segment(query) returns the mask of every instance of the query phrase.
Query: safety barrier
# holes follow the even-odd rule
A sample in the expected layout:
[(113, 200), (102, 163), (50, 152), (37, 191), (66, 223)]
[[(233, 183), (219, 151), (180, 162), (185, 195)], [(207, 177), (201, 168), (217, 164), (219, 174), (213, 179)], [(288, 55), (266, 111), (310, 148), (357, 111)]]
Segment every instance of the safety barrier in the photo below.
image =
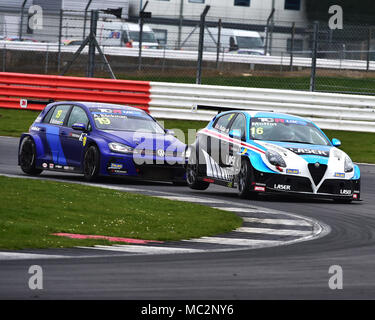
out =
[(322, 128), (327, 129), (370, 132), (375, 132), (375, 97), (371, 96), (340, 94), (321, 93), (301, 91), (231, 87), (151, 82), (151, 92), (150, 113), (157, 117), (197, 120), (210, 120), (215, 112), (195, 110), (197, 105), (217, 106), (226, 109), (244, 109), (249, 110), (281, 112), (309, 118)]
[[(148, 105), (150, 101), (150, 86), (149, 82), (92, 78), (74, 77), (68, 77), (49, 75), (40, 75), (16, 73), (0, 72), (0, 107), (7, 108), (22, 108), (20, 104), (20, 99), (39, 100), (45, 101), (52, 100), (62, 101), (66, 100), (71, 101), (84, 101), (109, 103), (128, 104), (133, 105), (148, 111)], [(28, 109), (35, 110), (41, 110), (45, 107), (45, 103), (34, 103), (27, 106)]]
[[(69, 77), (23, 74), (17, 73), (0, 73), (0, 107), (9, 108), (21, 108), (20, 99), (31, 99), (83, 101), (124, 104), (136, 106), (150, 113), (157, 118), (163, 118), (208, 121), (217, 113), (203, 110), (196, 110), (197, 105), (217, 106), (223, 109), (243, 109), (251, 111), (269, 111), (287, 113), (308, 118), (324, 129), (370, 132), (375, 132), (375, 96), (321, 93), (301, 91), (249, 88), (153, 82), (118, 80), (91, 78)], [(41, 110), (46, 104), (29, 104), (28, 109)]]

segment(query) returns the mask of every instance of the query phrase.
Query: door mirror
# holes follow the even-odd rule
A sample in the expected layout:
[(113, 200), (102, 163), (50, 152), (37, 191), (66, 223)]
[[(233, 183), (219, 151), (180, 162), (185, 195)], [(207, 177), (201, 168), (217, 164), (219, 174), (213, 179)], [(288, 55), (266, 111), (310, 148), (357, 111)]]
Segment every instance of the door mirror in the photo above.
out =
[(241, 139), (241, 130), (237, 129), (234, 129), (229, 131), (229, 136), (232, 138), (237, 139)]
[(78, 131), (87, 131), (87, 126), (85, 124), (81, 123), (75, 123), (72, 125), (72, 129)]
[(341, 141), (339, 139), (335, 138), (333, 138), (332, 141), (332, 145), (336, 147), (342, 146), (341, 145)]

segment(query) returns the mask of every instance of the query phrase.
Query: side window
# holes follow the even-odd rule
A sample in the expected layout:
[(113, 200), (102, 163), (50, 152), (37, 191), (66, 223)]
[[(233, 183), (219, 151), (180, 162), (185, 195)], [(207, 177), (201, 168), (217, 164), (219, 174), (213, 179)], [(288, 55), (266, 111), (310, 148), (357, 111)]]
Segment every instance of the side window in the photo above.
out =
[(66, 117), (69, 111), (71, 106), (67, 105), (57, 105), (55, 108), (55, 109), (49, 122), (50, 124), (63, 125)]
[(56, 107), (52, 107), (48, 112), (46, 116), (44, 117), (43, 122), (44, 123), (49, 123), (50, 121), (55, 108)]
[(231, 130), (240, 130), (241, 134), (241, 138), (242, 140), (246, 140), (246, 119), (242, 114), (238, 114), (238, 115), (231, 126)]
[(217, 130), (222, 132), (227, 133), (229, 132), (229, 124), (235, 115), (235, 113), (228, 113), (230, 114), (226, 114), (218, 118), (215, 122), (213, 127)]
[(71, 128), (75, 123), (81, 123), (86, 125), (87, 126), (89, 122), (89, 120), (86, 113), (81, 107), (75, 106), (74, 106), (70, 115), (67, 126)]

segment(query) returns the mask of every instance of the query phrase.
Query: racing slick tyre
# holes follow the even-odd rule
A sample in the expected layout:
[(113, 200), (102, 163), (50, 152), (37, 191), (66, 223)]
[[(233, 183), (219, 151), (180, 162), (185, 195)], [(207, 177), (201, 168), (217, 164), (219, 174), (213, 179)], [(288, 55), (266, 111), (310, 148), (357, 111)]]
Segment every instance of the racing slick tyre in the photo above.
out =
[(187, 164), (186, 171), (186, 178), (187, 184), (191, 189), (198, 190), (206, 190), (209, 186), (210, 183), (203, 181), (198, 180), (197, 173), (197, 165), (195, 164)]
[(94, 145), (90, 145), (92, 146), (89, 146), (85, 153), (84, 157), (83, 170), (85, 180), (90, 182), (93, 181), (97, 180), (99, 175), (100, 161), (99, 151), (97, 147)]
[(250, 190), (250, 187), (253, 179), (252, 168), (252, 167), (249, 160), (245, 158), (241, 158), (241, 165), (240, 170), (237, 176), (238, 186), (238, 194), (240, 198), (246, 199), (253, 198), (256, 194)]
[(22, 142), (20, 148), (19, 154), (19, 158), (20, 166), (23, 172), (30, 175), (39, 175), (43, 170), (35, 168), (36, 156), (36, 150), (34, 140), (30, 137), (26, 137)]

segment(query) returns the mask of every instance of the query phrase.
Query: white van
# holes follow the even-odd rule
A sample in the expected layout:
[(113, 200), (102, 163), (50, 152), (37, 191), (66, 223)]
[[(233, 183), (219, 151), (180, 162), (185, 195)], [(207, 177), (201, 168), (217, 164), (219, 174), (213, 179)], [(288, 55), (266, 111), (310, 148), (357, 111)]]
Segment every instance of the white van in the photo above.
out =
[[(224, 48), (225, 52), (244, 54), (255, 55), (264, 55), (264, 43), (260, 33), (253, 31), (242, 30), (234, 29), (227, 29), (223, 28), (221, 31), (221, 47)], [(205, 33), (205, 41), (212, 42), (211, 45), (214, 44), (212, 37), (214, 38), (216, 43), (218, 38), (218, 28), (209, 28), (209, 34)], [(207, 45), (207, 43), (204, 44)]]
[[(109, 46), (119, 46), (133, 48), (139, 48), (139, 40), (140, 28), (139, 24), (116, 21), (99, 21), (97, 29), (97, 38), (100, 45)], [(156, 49), (160, 47), (157, 41), (154, 33), (152, 29), (147, 25), (143, 25), (142, 48)]]

